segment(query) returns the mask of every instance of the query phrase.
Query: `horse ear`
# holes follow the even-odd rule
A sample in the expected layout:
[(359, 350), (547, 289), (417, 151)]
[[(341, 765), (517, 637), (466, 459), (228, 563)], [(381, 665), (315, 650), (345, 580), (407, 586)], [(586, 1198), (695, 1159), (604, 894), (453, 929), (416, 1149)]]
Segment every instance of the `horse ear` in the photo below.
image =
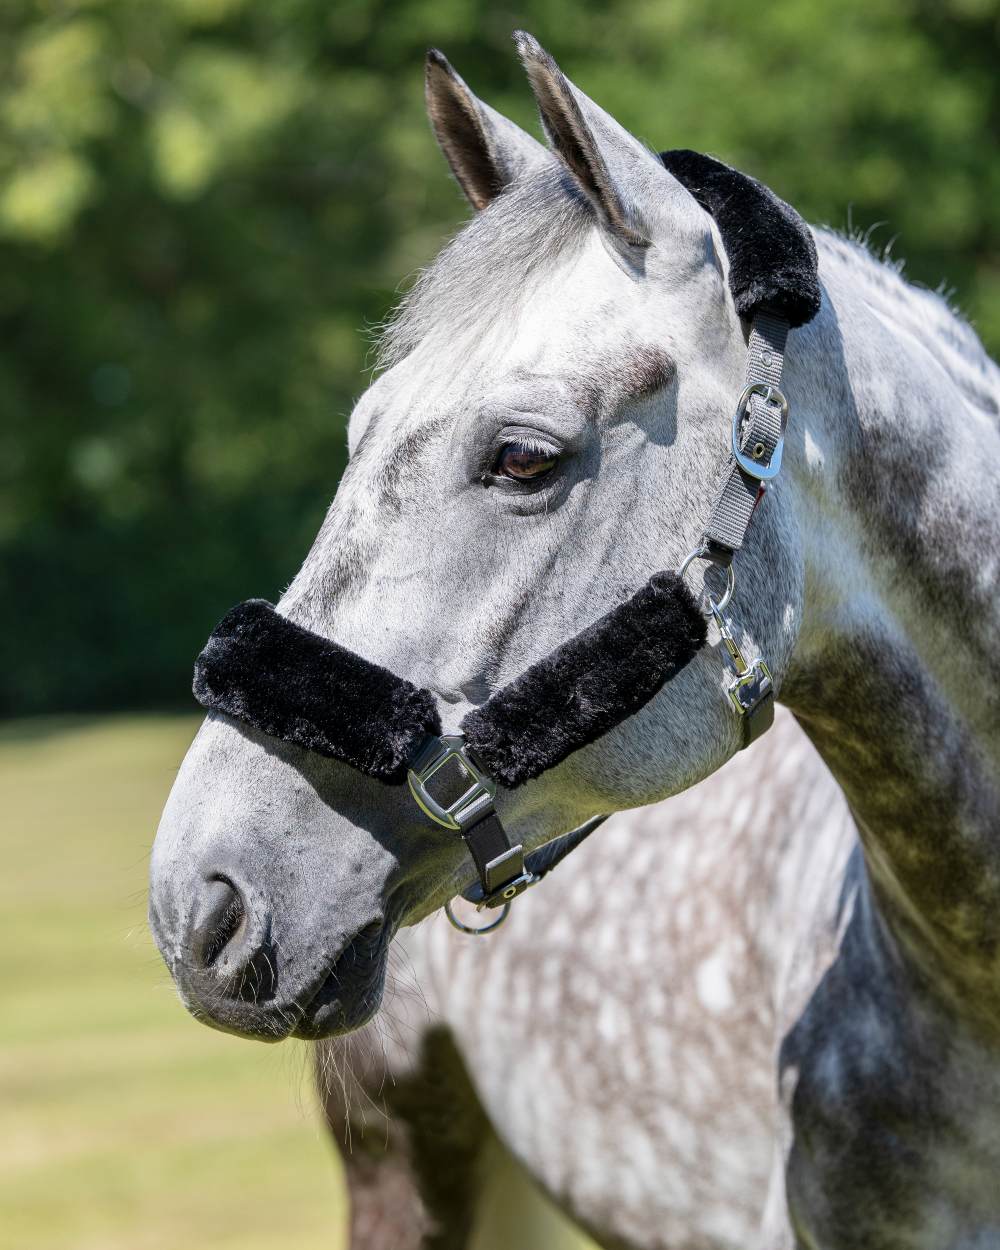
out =
[(530, 35), (520, 30), (513, 37), (539, 107), (542, 123), (551, 145), (596, 210), (604, 228), (623, 243), (641, 247), (649, 245), (652, 232), (649, 214), (644, 214), (641, 206), (669, 196), (670, 179), (664, 179), (664, 169), (659, 160), (623, 127), (568, 80), (550, 54)]
[(475, 96), (440, 51), (430, 48), (426, 57), (425, 95), (428, 114), (437, 140), (459, 185), (474, 208), (482, 210), (525, 169), (550, 159), (548, 152), (538, 141)]

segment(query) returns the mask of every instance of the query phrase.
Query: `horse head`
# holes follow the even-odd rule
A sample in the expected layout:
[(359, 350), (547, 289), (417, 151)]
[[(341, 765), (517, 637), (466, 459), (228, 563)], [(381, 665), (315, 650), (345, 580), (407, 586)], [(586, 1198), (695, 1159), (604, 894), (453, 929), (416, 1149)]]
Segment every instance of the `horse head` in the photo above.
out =
[[(701, 534), (729, 448), (731, 407), (743, 384), (747, 336), (728, 284), (732, 263), (713, 219), (659, 158), (570, 82), (533, 39), (517, 37), (547, 139), (545, 147), (476, 98), (438, 52), (427, 58), (427, 105), (438, 142), (476, 214), (408, 294), (385, 334), (381, 372), (350, 416), (349, 463), (313, 548), (277, 609), (281, 616), (430, 691), (446, 733), (497, 690), (637, 591), (659, 569), (677, 570)], [(419, 921), (461, 889), (470, 872), (462, 840), (428, 821), (407, 792), (216, 710), (208, 716), (184, 760), (164, 812), (153, 851), (150, 913), (153, 932), (189, 1009), (214, 1026), (258, 1038), (318, 1037), (360, 1026), (378, 1007), (388, 945), (399, 926)], [(536, 847), (596, 814), (652, 802), (688, 787), (719, 768), (741, 746), (741, 727), (726, 698), (718, 634), (659, 693), (633, 714), (524, 785), (497, 790), (496, 811), (526, 849)], [(738, 616), (743, 645), (765, 656), (779, 687), (795, 642), (804, 577), (796, 526), (779, 488), (757, 512), (752, 541), (739, 556)], [(706, 570), (697, 565), (687, 574), (696, 593)]]

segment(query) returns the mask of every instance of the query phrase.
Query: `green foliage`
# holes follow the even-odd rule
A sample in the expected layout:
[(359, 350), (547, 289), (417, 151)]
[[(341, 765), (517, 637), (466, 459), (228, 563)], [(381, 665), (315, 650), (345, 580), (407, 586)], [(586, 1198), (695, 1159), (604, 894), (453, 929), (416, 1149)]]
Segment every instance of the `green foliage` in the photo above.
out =
[(237, 597), (279, 593), (303, 556), (344, 464), (344, 418), (366, 382), (367, 326), (384, 317), (399, 282), (428, 259), (465, 212), (422, 117), (422, 55), (427, 44), (441, 44), (478, 92), (524, 125), (533, 125), (530, 98), (508, 39), (516, 25), (533, 30), (588, 92), (654, 146), (688, 146), (710, 151), (763, 178), (815, 222), (878, 229), (921, 283), (947, 282), (994, 352), (1000, 347), (999, 164), (996, 154), (998, 8), (993, 0), (780, 0), (762, 7), (732, 0), (539, 0), (518, 10), (482, 0), (12, 0), (0, 12), (0, 371), (0, 591), (7, 606), (0, 712), (153, 704), (184, 699), (192, 655), (215, 620)]

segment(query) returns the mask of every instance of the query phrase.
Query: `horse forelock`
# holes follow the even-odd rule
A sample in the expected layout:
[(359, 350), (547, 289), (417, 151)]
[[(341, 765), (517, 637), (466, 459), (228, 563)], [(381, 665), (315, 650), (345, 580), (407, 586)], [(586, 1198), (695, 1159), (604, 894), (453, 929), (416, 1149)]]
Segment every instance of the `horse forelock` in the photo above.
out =
[(542, 276), (559, 260), (576, 250), (595, 224), (592, 210), (564, 171), (554, 161), (526, 173), (461, 229), (417, 280), (385, 324), (378, 346), (379, 368), (392, 368), (428, 339), (454, 342), (456, 338), (483, 337), (499, 318), (513, 315)]

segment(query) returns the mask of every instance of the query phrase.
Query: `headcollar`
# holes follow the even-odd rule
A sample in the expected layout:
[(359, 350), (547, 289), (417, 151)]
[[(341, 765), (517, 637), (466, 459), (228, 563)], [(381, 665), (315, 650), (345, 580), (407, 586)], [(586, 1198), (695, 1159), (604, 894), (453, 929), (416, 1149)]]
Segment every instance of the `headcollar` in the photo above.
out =
[(195, 664), (194, 693), (201, 705), (243, 721), (264, 733), (342, 762), (389, 785), (408, 781), (415, 801), (430, 819), (462, 836), (477, 868), (478, 882), (464, 894), (481, 907), (503, 907), (499, 920), (473, 932), (488, 932), (505, 918), (512, 898), (534, 883), (600, 822), (601, 816), (525, 858), (521, 845), (512, 845), (494, 810), (496, 784), (512, 789), (536, 778), (635, 713), (686, 665), (707, 640), (706, 619), (682, 577), (694, 560), (708, 560), (725, 570), (728, 588), (720, 600), (707, 599), (733, 671), (727, 693), (742, 721), (744, 746), (764, 732), (774, 718), (771, 676), (762, 658), (746, 661), (724, 615), (734, 586), (733, 555), (741, 546), (765, 483), (779, 471), (788, 406), (779, 388), (787, 333), (815, 316), (821, 299), (814, 242), (802, 218), (763, 185), (706, 156), (681, 149), (660, 155), (664, 164), (714, 217), (728, 255), (730, 287), (738, 314), (751, 318), (746, 385), (733, 416), (731, 450), (703, 538), (677, 572), (659, 572), (625, 602), (564, 643), (464, 717), (460, 734), (444, 735), (434, 695), (327, 638), (299, 626), (263, 600), (249, 600), (233, 608), (218, 625)]

